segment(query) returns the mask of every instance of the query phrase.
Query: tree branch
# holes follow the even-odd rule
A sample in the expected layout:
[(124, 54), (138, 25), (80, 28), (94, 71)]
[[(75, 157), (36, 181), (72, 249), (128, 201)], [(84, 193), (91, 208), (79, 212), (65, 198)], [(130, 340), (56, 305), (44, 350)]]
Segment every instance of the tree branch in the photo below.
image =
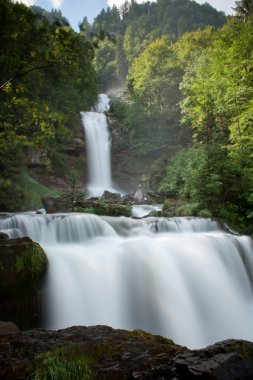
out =
[(37, 66), (23, 72), (19, 72), (13, 76), (13, 77), (9, 79), (4, 83), (0, 86), (0, 91), (2, 91), (8, 84), (12, 82), (18, 78), (19, 78), (26, 75), (31, 72), (36, 70), (43, 69), (50, 67), (52, 67), (55, 63), (56, 62), (51, 62), (51, 63), (47, 65)]

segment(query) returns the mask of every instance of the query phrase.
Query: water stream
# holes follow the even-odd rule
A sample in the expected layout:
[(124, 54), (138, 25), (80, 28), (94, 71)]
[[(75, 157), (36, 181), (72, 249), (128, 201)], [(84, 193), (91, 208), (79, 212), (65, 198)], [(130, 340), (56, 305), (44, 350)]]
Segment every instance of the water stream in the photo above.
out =
[(93, 112), (83, 112), (81, 113), (86, 139), (86, 143), (88, 162), (89, 182), (87, 186), (88, 194), (90, 196), (99, 196), (103, 194), (104, 190), (115, 191), (112, 187), (111, 168), (111, 158), (110, 153), (111, 149), (110, 136), (108, 129), (107, 120), (104, 112), (109, 111), (109, 100), (108, 96), (104, 94), (99, 95), (98, 103)]
[(148, 218), (141, 220), (126, 218), (102, 217), (86, 214), (39, 215), (28, 213), (0, 218), (0, 230), (5, 230), (12, 236), (29, 236), (42, 245), (49, 259), (49, 264), (44, 291), (44, 327), (58, 329), (73, 325), (86, 325), (105, 324), (118, 328), (135, 329), (139, 328), (171, 338), (177, 343), (194, 348), (202, 347), (223, 339), (234, 338), (253, 340), (253, 249), (252, 240), (246, 236), (237, 236), (216, 222), (209, 219), (187, 218)]

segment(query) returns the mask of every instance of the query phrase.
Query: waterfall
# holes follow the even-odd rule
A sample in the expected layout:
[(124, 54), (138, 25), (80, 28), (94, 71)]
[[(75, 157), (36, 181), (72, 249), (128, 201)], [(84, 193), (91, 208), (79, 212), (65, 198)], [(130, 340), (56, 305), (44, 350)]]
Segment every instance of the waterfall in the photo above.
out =
[(88, 163), (89, 181), (87, 188), (89, 196), (101, 196), (105, 190), (113, 191), (112, 186), (111, 172), (110, 141), (110, 137), (108, 129), (106, 117), (104, 113), (105, 111), (109, 110), (109, 98), (104, 94), (100, 94), (99, 97), (97, 106), (95, 108), (96, 112), (83, 112), (81, 113), (86, 139)]
[(229, 229), (210, 219), (192, 218), (149, 218), (142, 220), (108, 217), (84, 214), (39, 215), (27, 213), (8, 216), (0, 220), (0, 230), (5, 231), (12, 236), (29, 236), (40, 243), (48, 256), (49, 264), (44, 291), (45, 317), (44, 327), (58, 329), (73, 325), (85, 325), (106, 324), (116, 328), (141, 329), (173, 339), (177, 343), (193, 348), (199, 348), (224, 339), (232, 338), (253, 340), (252, 320), (253, 316), (253, 246), (250, 237), (234, 235)]

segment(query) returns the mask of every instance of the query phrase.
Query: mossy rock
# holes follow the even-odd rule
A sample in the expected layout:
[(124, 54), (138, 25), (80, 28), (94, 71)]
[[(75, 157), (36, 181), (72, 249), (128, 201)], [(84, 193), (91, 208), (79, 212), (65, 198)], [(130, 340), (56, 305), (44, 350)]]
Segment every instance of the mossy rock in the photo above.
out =
[(164, 200), (163, 211), (164, 212), (168, 213), (170, 216), (174, 216), (176, 214), (176, 210), (178, 206), (178, 201), (176, 199), (172, 198), (168, 198)]
[(17, 288), (21, 285), (29, 284), (31, 282), (37, 282), (45, 272), (47, 265), (47, 258), (45, 253), (38, 243), (33, 242), (30, 238), (24, 237), (26, 238), (22, 238), (3, 240), (0, 243), (0, 282), (1, 294), (5, 291), (9, 291), (12, 289)]
[(115, 202), (108, 202), (101, 199), (102, 200), (97, 200), (90, 202), (86, 202), (85, 207), (80, 211), (85, 212), (92, 213), (97, 215), (116, 216), (123, 216), (130, 217), (131, 215), (131, 205), (128, 205), (122, 204), (118, 202), (114, 203)]

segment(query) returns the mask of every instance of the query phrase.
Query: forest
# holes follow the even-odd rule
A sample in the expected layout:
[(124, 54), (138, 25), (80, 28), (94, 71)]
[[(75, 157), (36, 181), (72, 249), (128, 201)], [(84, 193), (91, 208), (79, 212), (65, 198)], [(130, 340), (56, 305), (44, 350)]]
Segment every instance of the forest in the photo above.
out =
[(29, 153), (32, 149), (39, 149), (49, 174), (58, 172), (68, 179), (79, 164), (68, 158), (68, 148), (80, 127), (80, 111), (89, 109), (95, 102), (99, 92), (116, 93), (117, 88), (124, 96), (112, 96), (111, 113), (118, 119), (118, 131), (127, 141), (128, 150), (140, 157), (153, 157), (153, 163), (149, 175), (151, 189), (161, 194), (167, 202), (176, 201), (175, 215), (190, 215), (223, 218), (238, 230), (253, 233), (253, 132), (253, 2), (249, 0), (236, 1), (235, 15), (227, 17), (206, 3), (202, 5), (190, 0), (160, 0), (138, 4), (134, 0), (126, 1), (120, 9), (113, 7), (102, 11), (90, 25), (85, 16), (79, 26), (79, 33), (73, 30), (64, 16), (58, 11), (47, 12), (39, 7), (30, 7), (7, 0), (0, 0), (0, 22), (2, 26), (0, 34), (0, 146), (0, 211), (19, 210), (32, 206), (32, 193), (39, 191), (39, 179), (32, 176), (27, 164)]

